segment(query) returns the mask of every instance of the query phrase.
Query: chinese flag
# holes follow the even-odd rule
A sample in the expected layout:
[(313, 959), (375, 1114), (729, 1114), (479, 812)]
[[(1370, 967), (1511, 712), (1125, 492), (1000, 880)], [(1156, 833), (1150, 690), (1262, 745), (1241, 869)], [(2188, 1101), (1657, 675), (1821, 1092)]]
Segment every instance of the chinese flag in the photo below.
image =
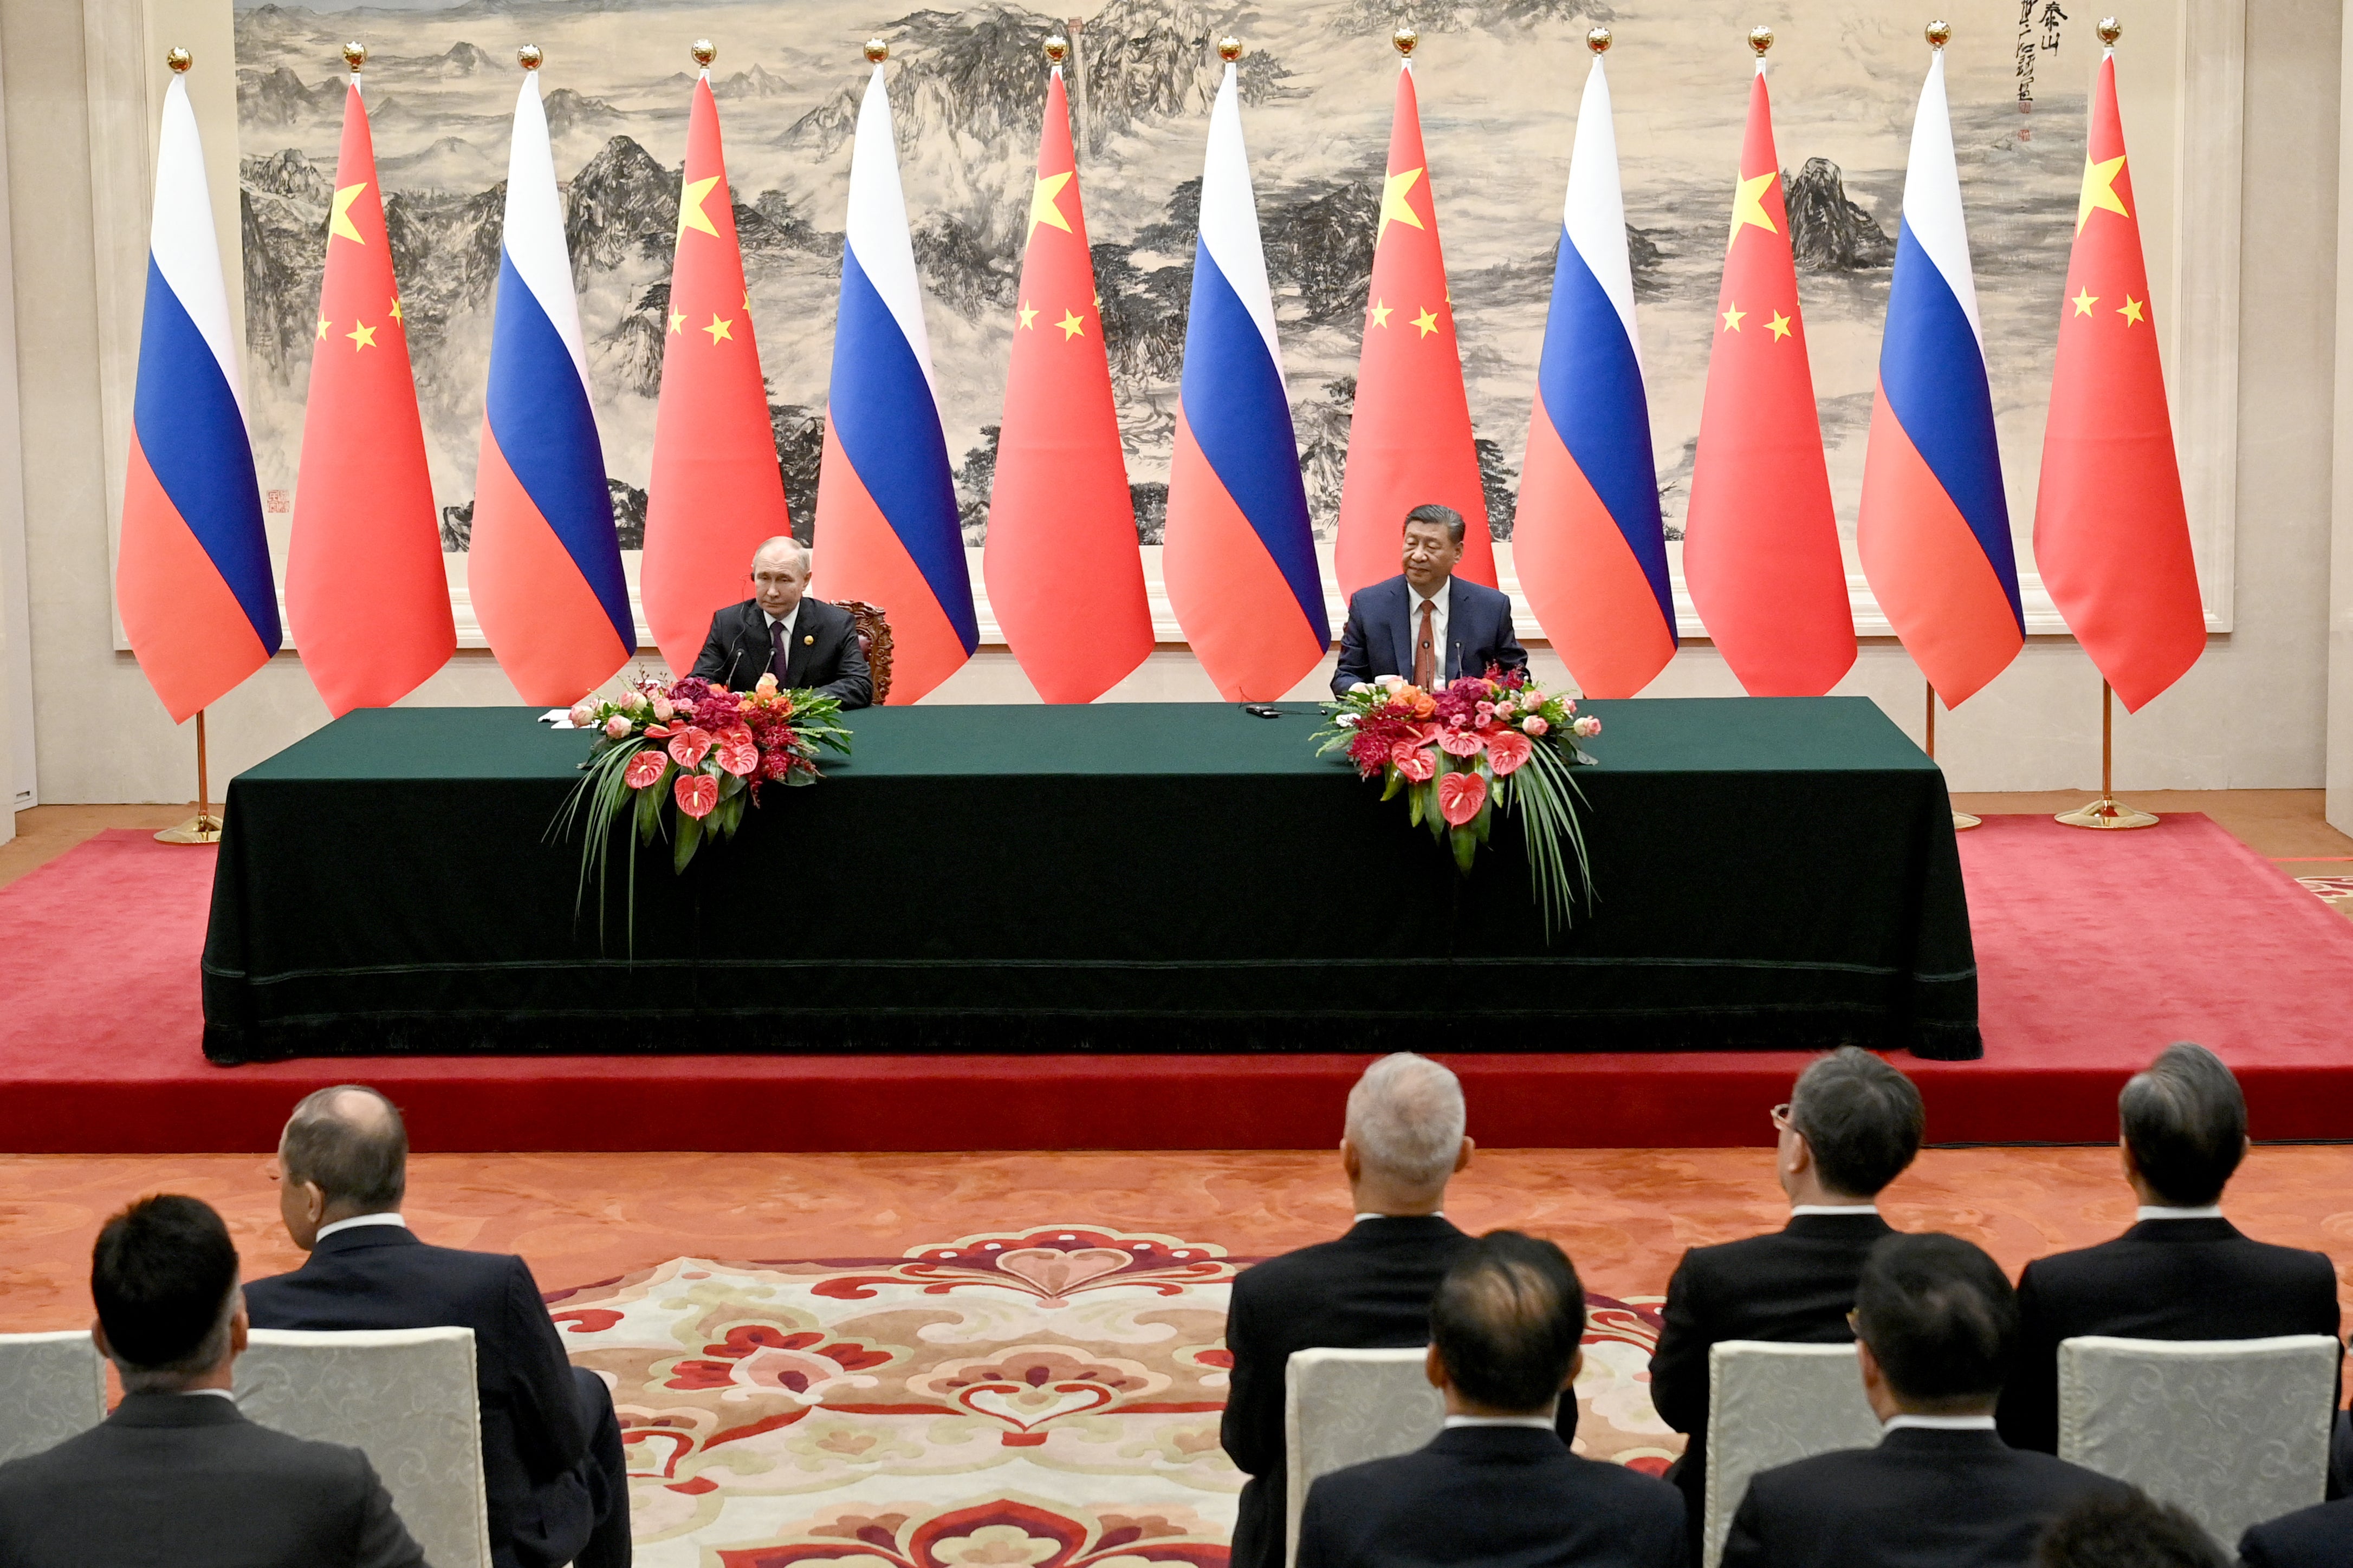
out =
[(693, 89), (667, 317), (663, 366), (649, 492), (639, 594), (651, 635), (674, 672), (689, 670), (705, 641), (713, 611), (748, 597), (751, 559), (762, 541), (791, 532), (733, 219), (715, 103), (705, 70)]
[(1490, 587), (1498, 585), (1492, 541), (1456, 340), (1455, 326), (1420, 129), (1411, 66), (1407, 62), (1398, 78), (1335, 542), (1335, 568), (1344, 596), (1399, 574), (1403, 517), (1415, 506), (1436, 501), (1453, 508), (1466, 520), (1466, 540), (1458, 574)]
[(2045, 584), (2070, 628), (2130, 711), (2166, 689), (2197, 660), (2205, 645), (2205, 628), (2151, 310), (2110, 52), (2099, 67), (2051, 396), (2034, 528), (2034, 551)]
[(1155, 643), (1103, 335), (1060, 66), (1050, 79), (1033, 192), (983, 564), (989, 603), (1008, 645), (1041, 697), (1049, 702), (1090, 702), (1140, 666)]
[(1719, 299), (1685, 527), (1683, 564), (1694, 608), (1730, 668), (1751, 695), (1810, 696), (1826, 693), (1853, 663), (1857, 647), (1820, 437), (1762, 59), (1754, 80)]
[(356, 76), (347, 92), (303, 431), (287, 577), (287, 615), (304, 666), (332, 715), (390, 704), (419, 685), (448, 660), (456, 647), (453, 616), (396, 280), (389, 251), (366, 112)]

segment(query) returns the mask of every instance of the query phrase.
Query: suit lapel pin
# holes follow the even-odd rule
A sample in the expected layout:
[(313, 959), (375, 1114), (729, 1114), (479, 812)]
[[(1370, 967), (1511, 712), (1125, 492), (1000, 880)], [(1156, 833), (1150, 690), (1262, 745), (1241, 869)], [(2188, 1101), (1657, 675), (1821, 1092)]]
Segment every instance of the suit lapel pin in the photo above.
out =
[(805, 646), (813, 645), (814, 639), (813, 634), (805, 634), (803, 640)]

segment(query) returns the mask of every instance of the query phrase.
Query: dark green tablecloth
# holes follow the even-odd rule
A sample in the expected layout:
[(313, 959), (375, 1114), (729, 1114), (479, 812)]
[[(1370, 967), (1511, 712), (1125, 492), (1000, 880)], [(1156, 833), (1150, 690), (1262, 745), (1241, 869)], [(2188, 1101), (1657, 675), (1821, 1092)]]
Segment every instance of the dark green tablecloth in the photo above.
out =
[(1868, 700), (1741, 700), (1599, 701), (1600, 767), (1579, 770), (1598, 900), (1548, 946), (1534, 905), (1517, 828), (1505, 821), (1467, 880), (1439, 845), (1342, 762), (1312, 754), (1310, 707), (1268, 721), (1223, 705), (928, 707), (854, 713), (856, 754), (812, 788), (771, 791), (737, 836), (673, 877), (665, 847), (638, 860), (634, 960), (618, 909), (575, 919), (579, 847), (548, 832), (590, 742), (512, 709), (359, 710), (232, 781), (205, 961), (206, 1051), (218, 1062), (343, 1053), (960, 1049), (1582, 1049), (1862, 1044), (1951, 1058), (1978, 1055), (1975, 965), (1942, 773)]

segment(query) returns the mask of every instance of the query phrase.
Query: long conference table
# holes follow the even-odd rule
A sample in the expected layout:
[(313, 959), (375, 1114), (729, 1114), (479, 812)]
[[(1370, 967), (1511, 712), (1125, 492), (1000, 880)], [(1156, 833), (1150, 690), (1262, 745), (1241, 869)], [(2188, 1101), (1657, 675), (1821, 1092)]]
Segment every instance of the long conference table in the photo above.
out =
[(1340, 758), (1315, 756), (1312, 704), (1266, 719), (1228, 705), (935, 706), (853, 712), (855, 752), (809, 788), (767, 789), (733, 841), (707, 846), (681, 876), (661, 843), (638, 856), (632, 922), (624, 853), (615, 851), (608, 901), (581, 885), (581, 844), (550, 833), (592, 740), (516, 708), (399, 709), (352, 712), (231, 783), (203, 966), (206, 1056), (220, 1063), (350, 1054), (1708, 1049), (1854, 1044), (1947, 1059), (1980, 1056), (1971, 934), (1943, 774), (1867, 699), (1597, 700), (1599, 766), (1578, 769), (1595, 898), (1547, 940), (1515, 821), (1503, 818), (1467, 879), (1441, 847)]

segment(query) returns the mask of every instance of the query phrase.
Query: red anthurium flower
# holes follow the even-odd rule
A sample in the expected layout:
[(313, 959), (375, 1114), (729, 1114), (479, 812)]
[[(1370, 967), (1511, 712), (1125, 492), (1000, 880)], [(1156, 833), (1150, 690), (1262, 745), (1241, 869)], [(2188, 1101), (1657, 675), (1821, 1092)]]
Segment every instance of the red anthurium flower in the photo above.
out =
[(1534, 742), (1527, 735), (1507, 728), (1496, 727), (1484, 734), (1492, 770), (1498, 777), (1509, 775), (1528, 760), (1533, 753)]
[(676, 731), (670, 739), (668, 747), (670, 757), (682, 769), (696, 768), (712, 748), (714, 739), (708, 731), (690, 725)]
[(674, 732), (670, 727), (663, 724), (649, 724), (645, 731), (647, 737), (654, 739), (667, 739)]
[(708, 816), (717, 805), (719, 784), (715, 778), (702, 773), (681, 773), (673, 783), (673, 794), (678, 807), (689, 816), (699, 819)]
[(1476, 773), (1450, 773), (1439, 780), (1438, 792), (1441, 815), (1451, 826), (1459, 827), (1466, 826), (1477, 817), (1485, 804), (1488, 791), (1485, 779)]
[(1449, 729), (1440, 736), (1440, 744), (1450, 755), (1465, 758), (1474, 756), (1481, 751), (1482, 742), (1478, 732), (1468, 729)]
[(660, 748), (649, 747), (638, 751), (625, 766), (624, 782), (632, 790), (642, 790), (659, 781), (668, 762)]
[(1436, 773), (1437, 765), (1435, 755), (1427, 750), (1401, 743), (1392, 751), (1392, 760), (1403, 776), (1417, 784), (1429, 781)]
[(721, 731), (715, 738), (718, 759), (722, 767), (733, 776), (747, 776), (755, 771), (759, 763), (759, 750), (748, 727), (740, 723)]

